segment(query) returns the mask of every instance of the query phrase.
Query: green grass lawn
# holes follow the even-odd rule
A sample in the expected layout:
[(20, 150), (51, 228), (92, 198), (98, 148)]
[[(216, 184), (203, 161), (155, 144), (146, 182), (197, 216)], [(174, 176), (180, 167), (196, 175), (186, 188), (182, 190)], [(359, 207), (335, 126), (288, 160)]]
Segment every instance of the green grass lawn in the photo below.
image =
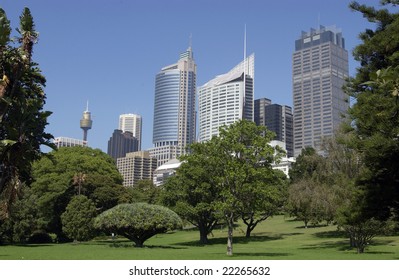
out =
[(15, 245), (0, 246), (0, 259), (8, 259), (17, 260), (21, 259), (70, 260), (127, 260), (131, 259), (148, 260), (205, 260), (242, 259), (305, 260), (348, 260), (352, 259), (361, 260), (387, 260), (399, 259), (399, 236), (376, 237), (366, 249), (365, 254), (359, 254), (348, 246), (349, 241), (344, 235), (336, 230), (336, 226), (323, 226), (305, 229), (302, 222), (296, 221), (281, 216), (277, 216), (262, 223), (254, 230), (253, 235), (249, 240), (244, 237), (245, 228), (241, 226), (236, 228), (234, 235), (234, 256), (230, 257), (226, 256), (226, 229), (216, 229), (210, 237), (210, 245), (200, 246), (198, 242), (199, 236), (198, 232), (194, 230), (187, 230), (158, 235), (148, 240), (143, 248), (135, 248), (130, 241), (125, 239), (109, 240), (96, 240), (75, 244), (69, 243), (65, 244)]

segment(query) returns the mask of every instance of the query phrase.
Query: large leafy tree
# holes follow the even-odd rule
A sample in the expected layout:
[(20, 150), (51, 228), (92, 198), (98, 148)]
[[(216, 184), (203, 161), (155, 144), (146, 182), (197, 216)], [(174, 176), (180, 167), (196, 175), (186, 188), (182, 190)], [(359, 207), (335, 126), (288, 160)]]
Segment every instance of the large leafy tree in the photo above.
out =
[(360, 12), (369, 22), (376, 23), (374, 30), (368, 29), (360, 34), (361, 44), (356, 47), (353, 53), (355, 59), (361, 63), (355, 76), (351, 78), (346, 88), (346, 92), (356, 101), (348, 112), (353, 123), (353, 129), (356, 136), (354, 140), (356, 150), (361, 153), (365, 168), (358, 178), (357, 185), (365, 190), (365, 202), (362, 212), (366, 216), (384, 220), (390, 218), (393, 209), (398, 217), (399, 211), (399, 143), (398, 139), (399, 131), (399, 108), (397, 84), (397, 79), (399, 72), (399, 13), (394, 13), (392, 6), (399, 4), (397, 0), (380, 1), (389, 9), (377, 9), (354, 2), (349, 6), (354, 10)]
[(0, 212), (2, 218), (8, 218), (12, 204), (18, 197), (23, 186), (30, 183), (31, 163), (42, 156), (40, 145), (47, 145), (51, 146), (50, 141), (52, 136), (44, 131), (47, 124), (47, 118), (51, 113), (43, 110), (46, 98), (43, 90), (46, 80), (42, 75), (37, 63), (32, 61), (33, 45), (37, 42), (38, 34), (35, 29), (34, 21), (29, 9), (25, 8), (20, 17), (20, 26), (17, 30), (19, 36), (16, 41), (18, 45), (14, 45), (10, 37), (11, 31), (10, 23), (4, 10), (0, 8), (0, 170), (0, 197), (1, 201)]
[(196, 143), (190, 146), (191, 153), (181, 157), (182, 163), (174, 176), (169, 178), (163, 188), (163, 203), (174, 210), (184, 219), (198, 228), (200, 236), (200, 243), (207, 244), (209, 235), (222, 218), (221, 212), (217, 210), (217, 205), (220, 201), (220, 191), (215, 174), (216, 170), (212, 155), (218, 153), (214, 146), (209, 143)]
[(93, 223), (97, 213), (96, 208), (93, 202), (84, 195), (79, 195), (73, 197), (68, 205), (67, 204), (66, 210), (61, 216), (62, 223), (62, 227), (63, 231), (67, 236), (75, 241), (86, 241), (91, 239), (94, 235), (94, 228)]
[(95, 227), (110, 234), (115, 233), (125, 237), (134, 242), (136, 247), (143, 247), (145, 241), (157, 234), (164, 233), (172, 230), (181, 229), (182, 225), (182, 222), (179, 216), (171, 210), (165, 207), (158, 205), (153, 205), (145, 203), (134, 203), (132, 204), (120, 204), (102, 213), (96, 218), (94, 223)]
[(283, 192), (275, 192), (273, 187), (276, 182), (275, 172), (272, 168), (272, 163), (278, 161), (284, 152), (278, 147), (272, 147), (269, 143), (275, 135), (262, 126), (258, 126), (253, 122), (245, 120), (240, 120), (229, 126), (230, 127), (221, 127), (219, 136), (213, 138), (209, 141), (209, 145), (213, 145), (215, 153), (210, 156), (213, 159), (209, 162), (214, 170), (212, 174), (220, 190), (220, 199), (217, 205), (217, 210), (221, 212), (224, 218), (228, 229), (227, 244), (227, 255), (233, 255), (233, 235), (234, 223), (237, 218), (244, 213), (247, 214), (254, 211), (258, 212), (264, 212), (263, 204), (258, 204), (262, 208), (255, 208), (249, 209), (248, 205), (256, 206), (256, 200), (252, 200), (257, 193), (265, 199), (263, 191), (267, 188), (270, 192), (268, 198), (271, 201), (280, 202), (279, 195), (283, 195)]
[(67, 147), (51, 152), (48, 157), (45, 157), (33, 164), (33, 178), (32, 189), (38, 197), (38, 204), (41, 214), (47, 223), (47, 231), (62, 235), (62, 226), (60, 217), (73, 197), (78, 194), (85, 195), (94, 202), (98, 212), (104, 211), (120, 203), (130, 201), (126, 189), (122, 185), (122, 177), (118, 171), (112, 159), (100, 150), (87, 147)]

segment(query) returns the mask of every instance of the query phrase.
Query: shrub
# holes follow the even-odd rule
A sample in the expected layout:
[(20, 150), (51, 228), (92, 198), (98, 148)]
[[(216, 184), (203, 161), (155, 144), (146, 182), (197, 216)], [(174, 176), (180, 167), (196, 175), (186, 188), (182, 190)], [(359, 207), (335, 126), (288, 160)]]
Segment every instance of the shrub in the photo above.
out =
[(144, 242), (148, 239), (157, 234), (166, 232), (172, 230), (182, 228), (182, 221), (176, 213), (166, 207), (144, 203), (134, 203), (132, 204), (120, 204), (102, 213), (95, 219), (94, 226), (99, 229), (103, 230), (109, 234), (114, 233), (125, 237), (134, 242), (136, 247), (142, 247)]

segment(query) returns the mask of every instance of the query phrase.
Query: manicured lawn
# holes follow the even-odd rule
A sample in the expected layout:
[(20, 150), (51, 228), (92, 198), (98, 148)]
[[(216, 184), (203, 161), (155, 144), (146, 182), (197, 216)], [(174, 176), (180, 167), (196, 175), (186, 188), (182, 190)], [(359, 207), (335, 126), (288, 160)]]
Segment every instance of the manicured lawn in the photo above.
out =
[(399, 236), (377, 237), (367, 248), (365, 254), (359, 254), (348, 246), (349, 240), (341, 233), (336, 231), (336, 226), (325, 226), (305, 229), (302, 222), (294, 221), (283, 216), (277, 216), (262, 223), (254, 230), (252, 238), (248, 240), (244, 236), (245, 227), (238, 227), (234, 233), (234, 256), (230, 257), (226, 256), (226, 229), (216, 229), (210, 238), (211, 244), (206, 246), (200, 246), (198, 242), (199, 234), (194, 230), (187, 230), (155, 236), (147, 241), (144, 248), (135, 248), (130, 241), (122, 238), (115, 240), (96, 240), (75, 244), (63, 244), (25, 245), (16, 246), (14, 245), (0, 246), (0, 259), (13, 259), (78, 260), (82, 259), (107, 260), (126, 260), (130, 259), (153, 260), (179, 260), (246, 259), (264, 259), (287, 260), (291, 259), (312, 260), (332, 260), (355, 259), (360, 260), (399, 259)]

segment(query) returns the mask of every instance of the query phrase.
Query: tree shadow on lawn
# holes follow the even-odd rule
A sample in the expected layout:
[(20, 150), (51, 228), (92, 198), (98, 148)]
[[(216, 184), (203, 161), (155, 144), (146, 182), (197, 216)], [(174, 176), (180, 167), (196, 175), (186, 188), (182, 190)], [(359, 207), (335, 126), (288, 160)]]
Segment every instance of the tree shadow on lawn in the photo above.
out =
[[(113, 240), (115, 241), (109, 240), (100, 240), (96, 241), (97, 246), (98, 245), (108, 245), (109, 247), (118, 248), (139, 248), (141, 247), (136, 247), (133, 242), (134, 241), (126, 240)], [(145, 245), (141, 248), (152, 249), (186, 249), (188, 248), (166, 245), (147, 245), (143, 244)], [(90, 245), (90, 242), (85, 244)]]
[(342, 241), (335, 241), (321, 242), (313, 244), (305, 245), (299, 248), (299, 249), (306, 250), (328, 249), (336, 249), (339, 251), (345, 251), (352, 250), (352, 249), (349, 244), (349, 241), (344, 241), (340, 240)]
[(8, 244), (5, 246), (9, 246), (26, 247), (30, 248), (43, 247), (47, 247), (56, 245), (56, 243), (45, 243), (41, 244)]
[[(262, 242), (278, 240), (283, 239), (283, 235), (277, 235), (273, 236), (252, 236), (249, 238), (243, 237), (245, 236), (234, 237), (233, 239), (235, 244), (247, 244), (250, 242)], [(198, 240), (194, 241), (184, 242), (180, 243), (176, 243), (173, 245), (188, 246), (201, 247), (209, 245), (215, 245), (226, 244), (226, 238), (228, 237), (219, 237), (217, 238), (211, 238), (209, 239), (209, 243), (205, 245), (200, 243)]]
[(329, 231), (319, 232), (312, 234), (316, 237), (321, 238), (346, 238), (348, 237), (346, 232), (342, 231), (334, 230), (333, 231)]
[(233, 257), (272, 257), (270, 258), (277, 257), (286, 257), (291, 255), (293, 254), (285, 253), (234, 253)]

